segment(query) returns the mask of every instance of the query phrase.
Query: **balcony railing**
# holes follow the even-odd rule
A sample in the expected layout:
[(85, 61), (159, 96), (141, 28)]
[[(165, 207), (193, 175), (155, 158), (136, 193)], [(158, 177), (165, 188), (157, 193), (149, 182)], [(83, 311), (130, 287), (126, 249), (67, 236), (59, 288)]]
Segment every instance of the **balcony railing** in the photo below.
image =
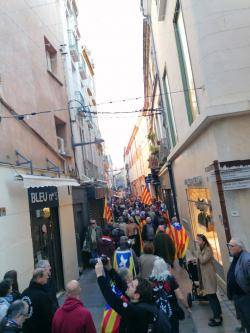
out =
[(81, 92), (80, 91), (76, 91), (75, 94), (76, 100), (80, 102), (76, 104), (78, 104), (77, 107), (77, 111), (80, 112), (86, 113), (85, 101)]

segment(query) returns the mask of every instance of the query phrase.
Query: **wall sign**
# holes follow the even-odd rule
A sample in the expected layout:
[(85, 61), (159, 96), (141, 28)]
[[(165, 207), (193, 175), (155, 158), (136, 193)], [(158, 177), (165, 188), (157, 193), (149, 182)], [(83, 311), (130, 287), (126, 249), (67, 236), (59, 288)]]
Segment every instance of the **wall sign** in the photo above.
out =
[(28, 193), (30, 209), (33, 210), (40, 209), (46, 207), (57, 207), (58, 205), (58, 192), (57, 187), (42, 187), (38, 188), (30, 188), (28, 189)]
[(196, 177), (185, 179), (185, 185), (189, 186), (193, 186), (202, 185), (202, 176), (198, 176)]

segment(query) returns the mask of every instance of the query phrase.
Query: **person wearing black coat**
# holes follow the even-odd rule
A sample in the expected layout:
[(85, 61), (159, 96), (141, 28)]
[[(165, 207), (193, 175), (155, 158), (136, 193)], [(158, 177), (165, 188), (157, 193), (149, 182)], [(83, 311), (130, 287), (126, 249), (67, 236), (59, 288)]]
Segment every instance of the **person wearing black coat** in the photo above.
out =
[[(103, 265), (101, 261), (99, 260), (95, 267), (98, 283), (101, 291), (108, 305), (118, 313), (121, 317), (121, 324), (126, 333), (148, 333), (149, 325), (153, 322), (153, 317), (152, 313), (145, 305), (151, 309), (155, 308), (153, 301), (153, 291), (150, 282), (145, 279), (136, 279), (129, 283), (126, 290), (126, 286), (114, 269), (110, 267), (108, 273), (109, 277), (108, 279), (105, 275)], [(122, 298), (114, 294), (109, 283), (109, 278), (116, 281), (115, 283), (119, 290), (126, 294), (130, 301), (126, 301)], [(166, 327), (165, 333), (170, 333), (169, 327)], [(107, 264), (104, 268), (108, 269)]]
[(49, 294), (45, 291), (44, 286), (48, 280), (48, 275), (46, 271), (42, 269), (36, 269), (34, 272), (33, 277), (28, 288), (21, 295), (22, 299), (28, 303), (30, 307), (29, 311), (30, 315), (26, 321), (23, 326), (23, 333), (51, 333), (51, 325), (54, 312), (53, 303)]
[(48, 279), (47, 283), (43, 285), (44, 289), (48, 294), (50, 297), (53, 304), (53, 312), (55, 313), (59, 306), (56, 294), (56, 287), (52, 277), (51, 266), (48, 260), (42, 260), (44, 259), (40, 260), (39, 260), (36, 266), (36, 268), (44, 269), (47, 274), (48, 274)]

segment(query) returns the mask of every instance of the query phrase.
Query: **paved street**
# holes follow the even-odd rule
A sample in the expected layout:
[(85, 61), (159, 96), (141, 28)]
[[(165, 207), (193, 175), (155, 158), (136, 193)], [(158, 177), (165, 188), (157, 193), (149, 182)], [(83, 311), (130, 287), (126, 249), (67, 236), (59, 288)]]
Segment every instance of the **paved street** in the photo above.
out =
[[(224, 319), (223, 326), (212, 328), (207, 325), (208, 320), (211, 316), (210, 308), (206, 302), (197, 302), (193, 304), (192, 312), (192, 316), (186, 315), (185, 321), (181, 322), (180, 328), (180, 333), (233, 333), (238, 325), (235, 316), (231, 303), (227, 301), (226, 297), (221, 293), (219, 293), (222, 306), (223, 316)], [(92, 313), (98, 333), (100, 331), (100, 327), (102, 316), (102, 314), (105, 303), (97, 285), (94, 270), (86, 270), (81, 277), (80, 281), (82, 288), (82, 299), (85, 305)], [(185, 271), (176, 265), (175, 275), (179, 283), (182, 290), (185, 295), (190, 290), (191, 284)], [(60, 300), (61, 303), (63, 301), (63, 297)]]

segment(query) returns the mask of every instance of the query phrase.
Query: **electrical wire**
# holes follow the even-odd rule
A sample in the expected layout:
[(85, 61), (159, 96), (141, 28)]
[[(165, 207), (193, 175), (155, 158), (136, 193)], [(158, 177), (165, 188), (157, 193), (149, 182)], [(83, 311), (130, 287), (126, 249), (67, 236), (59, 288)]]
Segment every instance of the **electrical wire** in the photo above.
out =
[[(38, 115), (41, 114), (51, 113), (58, 112), (66, 111), (70, 109), (76, 109), (90, 107), (94, 107), (102, 105), (106, 105), (121, 102), (129, 101), (138, 99), (143, 98), (155, 97), (158, 96), (169, 95), (177, 93), (182, 93), (186, 91), (195, 90), (204, 90), (204, 87), (200, 87), (193, 89), (179, 90), (163, 93), (147, 96), (142, 96), (136, 97), (117, 100), (103, 102), (95, 104), (96, 105), (90, 104), (82, 104), (81, 107), (77, 107), (61, 108), (49, 110), (33, 112), (29, 113), (12, 115), (13, 116), (2, 116), (1, 119), (15, 118), (19, 118)], [(105, 111), (107, 112), (93, 111), (83, 111), (87, 114), (119, 114), (121, 113), (128, 114), (147, 111), (153, 111), (160, 110), (159, 108), (155, 109), (153, 108), (149, 108), (151, 109), (143, 109), (131, 111), (123, 111), (111, 112)]]

